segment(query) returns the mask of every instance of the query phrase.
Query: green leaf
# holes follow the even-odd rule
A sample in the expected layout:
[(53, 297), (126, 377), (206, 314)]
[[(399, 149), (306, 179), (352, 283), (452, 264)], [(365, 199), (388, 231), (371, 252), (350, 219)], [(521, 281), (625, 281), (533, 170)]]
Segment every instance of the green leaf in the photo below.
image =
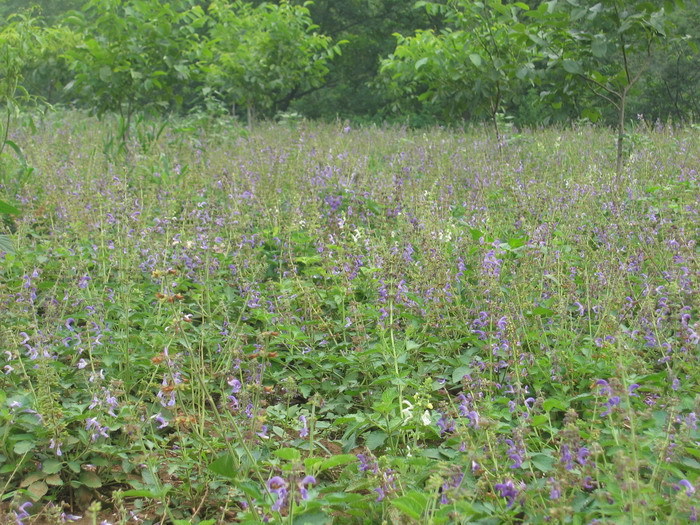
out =
[(581, 64), (578, 62), (573, 60), (565, 59), (562, 64), (565, 71), (571, 74), (582, 74), (583, 72)]
[(13, 245), (9, 236), (0, 233), (0, 252), (3, 252), (11, 254), (15, 253)]
[(26, 489), (27, 491), (36, 502), (43, 497), (48, 491), (48, 485), (43, 481), (38, 481), (33, 483)]
[(21, 161), (22, 163), (26, 165), (26, 159), (20, 147), (13, 141), (9, 139), (5, 140), (5, 144), (15, 151), (15, 152)]
[(99, 70), (98, 74), (101, 81), (108, 82), (112, 75), (112, 71), (110, 67), (108, 66), (102, 66)]
[(325, 513), (320, 511), (316, 511), (312, 512), (308, 512), (294, 517), (293, 524), (296, 525), (325, 525), (331, 523), (332, 519)]
[(297, 461), (302, 457), (298, 449), (292, 448), (283, 448), (273, 452), (274, 455), (282, 459), (289, 461)]
[(696, 460), (693, 458), (685, 457), (680, 460), (680, 462), (683, 466), (688, 467), (693, 470), (697, 472), (700, 472), (700, 462)]
[(481, 56), (475, 53), (471, 53), (469, 56), (470, 61), (477, 67), (480, 67), (482, 64), (482, 60)]
[(417, 349), (421, 347), (421, 344), (411, 340), (406, 340), (405, 345), (406, 351), (411, 351)]
[(33, 472), (21, 481), (20, 486), (24, 488), (34, 483), (43, 479), (44, 478), (44, 474), (40, 472)]
[(471, 367), (467, 366), (463, 366), (455, 369), (454, 370), (452, 374), (452, 381), (455, 383), (460, 383), (463, 377), (471, 372)]
[(417, 61), (415, 65), (415, 69), (416, 71), (418, 70), (428, 62), (428, 57), (423, 57)]
[(339, 454), (331, 457), (322, 462), (319, 466), (319, 470), (325, 470), (333, 468), (338, 466), (347, 464), (352, 462), (357, 461), (357, 457), (353, 454)]
[(380, 447), (386, 440), (388, 436), (385, 432), (381, 431), (374, 431), (365, 435), (365, 444), (369, 450), (374, 450)]
[(532, 417), (531, 421), (531, 425), (534, 427), (541, 427), (547, 424), (548, 423), (548, 419), (546, 415), (542, 414), (539, 414)]
[(33, 442), (25, 441), (20, 441), (14, 445), (13, 450), (17, 455), (23, 455), (35, 448), (35, 444)]
[(391, 504), (411, 518), (415, 520), (419, 520), (423, 514), (427, 506), (428, 502), (427, 496), (422, 493), (415, 491), (411, 491), (405, 495), (395, 499), (391, 500)]
[(9, 214), (16, 215), (20, 214), (20, 210), (3, 201), (0, 200), (0, 214)]
[(531, 463), (540, 471), (545, 473), (551, 471), (555, 462), (555, 459), (549, 455), (542, 453), (534, 453), (530, 458)]
[(79, 477), (79, 481), (84, 485), (90, 488), (98, 488), (102, 486), (102, 482), (99, 476), (94, 472), (86, 471), (82, 471)]
[(54, 459), (48, 459), (42, 463), (42, 471), (47, 474), (54, 474), (60, 472), (62, 468), (62, 462)]
[(512, 238), (507, 241), (508, 246), (512, 249), (516, 249), (526, 245), (529, 239), (528, 237), (518, 237), (516, 238)]
[(53, 474), (51, 475), (50, 475), (45, 478), (45, 482), (49, 485), (54, 486), (61, 486), (64, 484), (62, 479), (61, 478), (58, 474)]
[(592, 123), (596, 123), (601, 117), (602, 116), (600, 112), (594, 108), (585, 108), (582, 112), (582, 117), (585, 118), (589, 119)]
[(209, 470), (224, 477), (231, 479), (237, 479), (238, 463), (230, 453), (222, 455), (209, 465)]
[(606, 56), (607, 52), (607, 42), (603, 37), (597, 36), (593, 40), (591, 46), (591, 53), (597, 58), (602, 58)]
[(160, 494), (155, 492), (151, 490), (141, 489), (133, 489), (120, 492), (120, 495), (124, 497), (135, 498), (141, 498), (156, 499), (160, 497)]
[(566, 411), (569, 407), (569, 404), (561, 400), (553, 398), (549, 398), (543, 402), (543, 407), (546, 412), (550, 412), (553, 408), (554, 409), (562, 411)]

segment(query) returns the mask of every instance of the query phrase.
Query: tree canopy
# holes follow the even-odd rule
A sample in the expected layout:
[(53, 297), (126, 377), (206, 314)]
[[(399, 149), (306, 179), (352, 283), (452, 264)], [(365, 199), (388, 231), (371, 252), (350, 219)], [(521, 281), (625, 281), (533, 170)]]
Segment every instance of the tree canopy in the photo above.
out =
[(652, 2), (644, 0), (524, 0), (447, 0), (407, 2), (396, 0), (303, 1), (179, 0), (160, 2), (146, 0), (5, 0), (0, 6), (6, 20), (0, 43), (8, 47), (19, 16), (32, 21), (34, 36), (23, 43), (22, 58), (12, 52), (0, 61), (5, 78), (13, 78), (18, 91), (53, 104), (74, 104), (100, 115), (112, 111), (127, 118), (134, 110), (167, 113), (200, 110), (228, 112), (243, 118), (269, 118), (289, 110), (315, 118), (342, 118), (454, 123), (488, 120), (497, 132), (499, 119), (510, 118), (522, 125), (537, 125), (558, 120), (584, 119), (609, 123), (621, 131), (631, 115), (643, 114), (647, 120), (694, 121), (700, 110), (697, 94), (700, 81), (697, 48), (699, 0)]

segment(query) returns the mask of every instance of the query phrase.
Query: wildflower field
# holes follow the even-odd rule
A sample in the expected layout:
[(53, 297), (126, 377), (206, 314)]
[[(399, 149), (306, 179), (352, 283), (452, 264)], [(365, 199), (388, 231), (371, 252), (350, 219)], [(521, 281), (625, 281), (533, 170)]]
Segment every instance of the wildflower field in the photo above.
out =
[(25, 159), (7, 151), (2, 158), (2, 190), (22, 211), (0, 219), (15, 249), (0, 256), (0, 523), (221, 524), (227, 523), (352, 524), (544, 523), (605, 524), (689, 523), (700, 514), (700, 299), (700, 130), (641, 125), (627, 138), (630, 148), (624, 170), (616, 175), (613, 133), (588, 126), (510, 133), (497, 145), (488, 129), (415, 131), (290, 122), (243, 128), (231, 122), (189, 119), (167, 125), (138, 121), (122, 148), (110, 123), (64, 112), (17, 129), (10, 139), (23, 147)]

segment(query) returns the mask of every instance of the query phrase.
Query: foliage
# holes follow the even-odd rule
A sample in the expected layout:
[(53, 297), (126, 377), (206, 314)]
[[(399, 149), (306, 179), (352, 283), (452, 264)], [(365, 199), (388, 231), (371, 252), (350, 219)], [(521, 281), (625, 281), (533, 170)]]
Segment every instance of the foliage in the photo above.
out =
[(287, 2), (276, 4), (264, 3), (257, 7), (240, 1), (232, 2), (215, 0), (209, 4), (209, 40), (207, 44), (207, 58), (202, 61), (205, 77), (204, 95), (212, 95), (235, 111), (236, 106), (246, 108), (249, 113), (257, 111), (266, 116), (286, 110), (291, 100), (303, 93), (319, 87), (328, 71), (327, 61), (340, 53), (340, 42), (333, 45), (328, 37), (318, 34), (306, 6), (295, 6)]
[(0, 16), (5, 17), (15, 14), (20, 14), (29, 15), (46, 19), (52, 24), (62, 17), (68, 11), (81, 8), (79, 7), (85, 3), (85, 0), (3, 0), (0, 4)]
[[(6, 192), (12, 187), (13, 178), (22, 178), (31, 171), (19, 145), (10, 139), (10, 131), (22, 105), (29, 105), (36, 101), (36, 97), (32, 96), (23, 85), (25, 65), (41, 53), (44, 46), (45, 32), (32, 18), (24, 15), (14, 15), (9, 17), (8, 23), (0, 30), (0, 108), (4, 114), (0, 123), (0, 188)], [(12, 227), (12, 223), (8, 216), (18, 214), (20, 210), (0, 198), (0, 215), (5, 223)], [(0, 235), (0, 249), (4, 252), (13, 252), (12, 244), (6, 235)], [(8, 145), (19, 161), (4, 153)]]
[(92, 0), (85, 4), (83, 11), (74, 13), (64, 21), (84, 33), (84, 40), (78, 47), (68, 50), (65, 55), (75, 79), (67, 85), (66, 89), (72, 90), (80, 101), (101, 117), (107, 112), (116, 112), (122, 116), (122, 139), (126, 140), (135, 111), (156, 110), (160, 112), (182, 107), (186, 94), (180, 89), (195, 77), (194, 67), (198, 52), (199, 32), (206, 22), (203, 10), (185, 0), (169, 3), (152, 2), (141, 0)]
[[(508, 0), (429, 2), (412, 3), (395, 0), (316, 1), (313, 5), (297, 0), (266, 2), (178, 0), (166, 3), (129, 0), (90, 1), (77, 13), (81, 0), (23, 2), (7, 0), (0, 7), (0, 13), (37, 17), (35, 23), (44, 42), (22, 67), (26, 91), (53, 104), (74, 104), (100, 115), (113, 111), (122, 115), (121, 138), (126, 139), (132, 108), (143, 108), (152, 113), (224, 112), (270, 117), (289, 112), (312, 118), (366, 120), (388, 119), (414, 123), (489, 120), (495, 125), (506, 116), (515, 118), (519, 126), (588, 118), (620, 127), (620, 96), (624, 93), (626, 113), (643, 114), (650, 120), (670, 118), (691, 122), (695, 116), (698, 24), (694, 24), (698, 2), (594, 2), (589, 0), (516, 2)], [(624, 60), (622, 49), (629, 58), (627, 86), (620, 84)], [(615, 93), (594, 84), (593, 72), (608, 79), (601, 84)], [(437, 51), (432, 66), (420, 60)], [(393, 34), (402, 35), (398, 49)], [(341, 45), (353, 51), (341, 55)], [(537, 100), (540, 94), (546, 95), (544, 105)], [(377, 73), (382, 62), (385, 73)]]
[(459, 119), (469, 120), (474, 116), (485, 116), (493, 122), (498, 136), (497, 116), (518, 94), (517, 85), (531, 77), (534, 70), (532, 44), (528, 37), (527, 27), (520, 21), (529, 8), (525, 3), (504, 4), (501, 0), (474, 2), (465, 0), (444, 5), (432, 2), (418, 2), (419, 6), (425, 8), (430, 15), (444, 15), (446, 28), (440, 31), (419, 31), (412, 37), (397, 36), (397, 48), (382, 64), (382, 72), (389, 77), (389, 89), (394, 91), (399, 101), (406, 96), (417, 97), (419, 101), (437, 107), (442, 116), (450, 120)]
[[(566, 3), (546, 2), (530, 15), (544, 28), (542, 38), (548, 67), (560, 67), (566, 72), (565, 81), (555, 86), (557, 93), (569, 95), (578, 93), (582, 85), (615, 108), (617, 115), (616, 127), (618, 132), (616, 166), (618, 173), (623, 167), (623, 143), (627, 106), (631, 91), (649, 67), (654, 49), (665, 37), (669, 20), (666, 13), (674, 8), (675, 2), (654, 3), (643, 0), (632, 1), (614, 1), (603, 3), (586, 0), (575, 0)], [(594, 121), (600, 116), (594, 108), (583, 109), (582, 115)]]
[(425, 27), (432, 23), (425, 10), (415, 9), (412, 2), (401, 0), (370, 0), (339, 2), (332, 0), (316, 0), (309, 6), (311, 17), (319, 27), (319, 31), (331, 37), (336, 41), (347, 40), (346, 48), (352, 51), (338, 56), (328, 63), (329, 71), (325, 83), (317, 90), (311, 91), (294, 103), (294, 108), (311, 118), (323, 118), (327, 119), (344, 118), (359, 119), (363, 118), (378, 119), (392, 117), (384, 111), (388, 102), (386, 92), (374, 86), (381, 58), (391, 53), (395, 46), (395, 40), (392, 35), (396, 32), (410, 32), (419, 27)]
[(659, 120), (665, 122), (671, 119), (677, 122), (696, 122), (700, 116), (700, 101), (696, 95), (700, 88), (700, 55), (698, 51), (700, 44), (700, 3), (696, 0), (685, 1), (685, 9), (676, 9), (669, 15), (672, 23), (671, 32), (672, 38), (662, 52), (652, 56), (652, 63), (647, 74), (641, 79), (639, 93), (630, 100), (631, 114), (641, 114), (651, 122)]
[(620, 176), (604, 169), (611, 132), (587, 126), (524, 132), (497, 151), (482, 129), (454, 132), (289, 123), (246, 128), (231, 120), (177, 119), (166, 133), (133, 136), (139, 157), (106, 157), (98, 145), (109, 138), (111, 124), (76, 113), (54, 113), (37, 126), (18, 129), (42, 178), (30, 178), (17, 197), (25, 203), (17, 224), (18, 255), (4, 255), (0, 267), (0, 342), (0, 497), (11, 521), (58, 523), (78, 514), (96, 523), (312, 523), (452, 523), (455, 516), (475, 522), (686, 523), (698, 510), (699, 317), (696, 224), (700, 146), (697, 129), (640, 128), (627, 168)]

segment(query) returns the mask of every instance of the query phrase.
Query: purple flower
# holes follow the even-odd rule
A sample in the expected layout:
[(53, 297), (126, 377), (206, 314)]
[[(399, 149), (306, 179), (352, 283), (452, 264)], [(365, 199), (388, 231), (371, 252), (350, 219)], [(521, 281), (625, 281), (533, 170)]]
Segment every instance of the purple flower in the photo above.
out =
[(91, 277), (86, 274), (80, 278), (78, 283), (78, 287), (82, 289), (88, 288), (87, 287), (90, 280), (91, 282)]
[(489, 250), (485, 255), (482, 261), (482, 268), (485, 274), (489, 276), (496, 277), (500, 277), (501, 269), (502, 259), (499, 259), (495, 250)]
[(694, 486), (687, 479), (683, 479), (679, 481), (677, 486), (677, 490), (681, 490), (681, 487), (686, 489), (685, 494), (689, 497), (693, 496), (695, 494), (696, 490)]
[(304, 415), (300, 415), (298, 419), (302, 424), (302, 428), (299, 432), (299, 436), (302, 438), (306, 438), (309, 434), (309, 430), (307, 424), (307, 419)]
[(499, 332), (503, 332), (507, 327), (507, 321), (508, 321), (506, 316), (502, 316), (497, 322), (497, 328)]
[(592, 490), (596, 487), (591, 476), (585, 476), (581, 484), (582, 487), (587, 490)]
[(454, 420), (448, 417), (443, 414), (442, 413), (440, 419), (437, 421), (437, 425), (440, 429), (440, 435), (445, 433), (454, 432), (456, 428)]
[(304, 500), (308, 499), (308, 490), (309, 486), (317, 483), (315, 477), (307, 475), (300, 481), (298, 485), (301, 497)]
[(150, 419), (155, 419), (159, 424), (157, 428), (162, 429), (168, 426), (169, 422), (163, 418), (163, 417), (160, 412), (150, 417), (152, 418)]
[(601, 414), (601, 418), (602, 417), (606, 416), (612, 412), (612, 409), (620, 404), (620, 397), (618, 396), (611, 396), (603, 406), (608, 406), (607, 410), (602, 413)]
[(587, 462), (587, 459), (590, 454), (589, 450), (585, 447), (581, 447), (578, 449), (577, 456), (577, 461), (580, 465), (585, 466)]
[(550, 493), (550, 500), (555, 500), (560, 498), (561, 496), (561, 488), (558, 482), (557, 482), (555, 478), (551, 477), (548, 480), (551, 486)]
[(286, 502), (288, 492), (287, 489), (287, 482), (279, 476), (273, 476), (267, 483), (267, 487), (270, 493), (276, 495), (276, 501), (270, 509), (274, 511), (280, 511)]
[(459, 470), (452, 474), (449, 479), (442, 484), (441, 491), (441, 496), (440, 500), (441, 504), (446, 504), (450, 503), (447, 493), (451, 490), (459, 488), (465, 475)]
[(23, 525), (23, 520), (31, 516), (29, 514), (26, 510), (34, 505), (30, 502), (26, 502), (19, 506), (18, 511), (15, 511), (16, 525)]
[(403, 253), (403, 258), (406, 263), (410, 263), (413, 262), (413, 258), (414, 250), (412, 243), (408, 243), (405, 247)]
[(600, 387), (598, 392), (602, 395), (609, 395), (612, 393), (612, 389), (607, 381), (603, 379), (599, 379), (601, 380), (596, 381), (596, 385)]
[(457, 398), (460, 402), (458, 409), (461, 415), (466, 417), (469, 412), (470, 404), (470, 402), (464, 393), (459, 393), (461, 394), (458, 394)]
[(376, 462), (369, 458), (364, 454), (357, 454), (356, 456), (360, 463), (359, 470), (362, 472), (370, 471), (374, 473), (378, 473), (378, 466)]
[(500, 496), (506, 499), (508, 507), (512, 507), (514, 504), (519, 494), (519, 492), (512, 480), (507, 480), (503, 483), (495, 484), (495, 489), (499, 492)]
[(96, 418), (87, 418), (86, 430), (92, 430), (91, 439), (92, 441), (96, 441), (100, 437), (109, 438), (109, 428), (105, 426), (101, 426)]
[(229, 395), (228, 398), (230, 402), (231, 409), (234, 410), (238, 410), (240, 406), (240, 404), (237, 398), (233, 395)]
[(62, 443), (57, 441), (53, 438), (51, 438), (50, 441), (49, 447), (50, 449), (55, 451), (56, 456), (62, 456), (61, 444)]
[(472, 410), (466, 414), (466, 416), (469, 420), (470, 421), (469, 425), (476, 429), (479, 428), (479, 414), (475, 411)]
[(242, 387), (241, 383), (237, 378), (233, 378), (228, 381), (227, 382), (229, 386), (231, 386), (232, 390), (232, 394), (239, 393)]
[(522, 467), (522, 463), (524, 458), (525, 450), (517, 443), (510, 439), (506, 439), (505, 443), (509, 445), (508, 456), (514, 463), (509, 467), (512, 469), (517, 469)]
[(571, 471), (573, 468), (573, 458), (570, 449), (569, 445), (564, 444), (561, 448), (561, 457), (560, 462), (564, 464), (566, 470)]
[(383, 488), (382, 487), (378, 487), (374, 489), (373, 489), (378, 495), (376, 502), (380, 502), (383, 501), (386, 495), (386, 494)]

